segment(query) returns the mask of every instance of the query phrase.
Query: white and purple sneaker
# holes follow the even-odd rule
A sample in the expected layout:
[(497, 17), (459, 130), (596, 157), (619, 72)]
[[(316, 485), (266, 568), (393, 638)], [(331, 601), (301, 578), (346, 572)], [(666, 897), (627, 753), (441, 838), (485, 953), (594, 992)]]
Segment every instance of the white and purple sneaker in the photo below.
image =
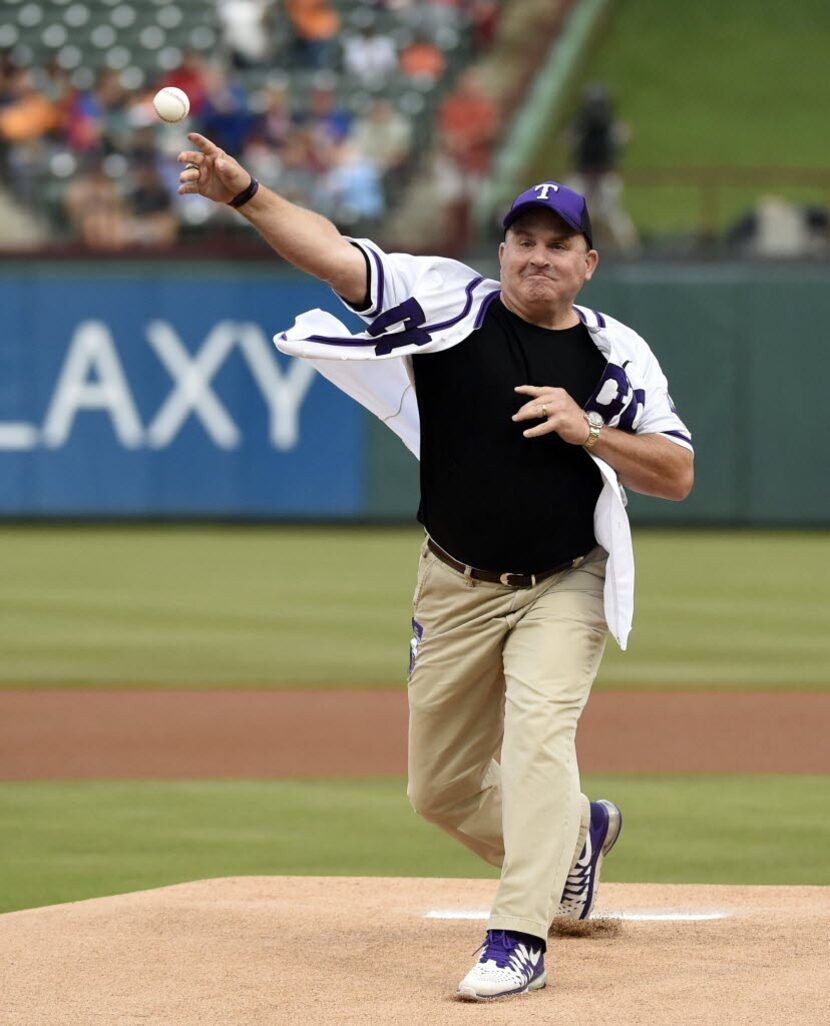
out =
[(459, 984), (457, 993), (459, 998), (470, 1001), (479, 1001), (520, 994), (545, 987), (547, 981), (542, 941), (536, 947), (523, 934), (521, 939), (511, 931), (491, 930), (487, 932), (480, 959)]
[(591, 821), (586, 841), (578, 858), (567, 878), (556, 917), (577, 920), (587, 919), (592, 911), (597, 892), (602, 861), (618, 839), (622, 826), (622, 814), (620, 809), (610, 801), (602, 800), (590, 803)]

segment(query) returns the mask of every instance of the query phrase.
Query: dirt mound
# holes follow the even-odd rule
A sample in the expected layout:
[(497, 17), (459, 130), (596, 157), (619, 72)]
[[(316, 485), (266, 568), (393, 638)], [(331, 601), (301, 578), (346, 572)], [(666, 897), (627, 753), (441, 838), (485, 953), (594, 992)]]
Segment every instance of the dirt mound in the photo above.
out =
[(604, 885), (597, 913), (612, 920), (615, 928), (552, 938), (547, 957), (550, 983), (546, 990), (482, 1007), (455, 1002), (453, 992), (483, 936), (483, 916), (496, 885), (490, 880), (254, 877), (212, 880), (0, 916), (0, 1022), (21, 1026), (80, 1026), (139, 1022), (150, 1026), (324, 1026), (485, 1023), (489, 1026), (589, 1022), (594, 1026), (785, 1026), (825, 1026), (828, 1009), (817, 996), (829, 988), (830, 888)]

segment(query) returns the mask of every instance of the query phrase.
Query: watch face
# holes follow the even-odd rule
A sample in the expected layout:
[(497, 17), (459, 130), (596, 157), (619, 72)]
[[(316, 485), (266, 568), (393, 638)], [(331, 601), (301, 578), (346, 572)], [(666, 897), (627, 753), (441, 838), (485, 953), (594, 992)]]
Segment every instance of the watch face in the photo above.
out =
[(594, 428), (599, 428), (604, 426), (604, 421), (601, 415), (597, 411), (592, 411), (587, 414), (587, 419), (590, 426)]

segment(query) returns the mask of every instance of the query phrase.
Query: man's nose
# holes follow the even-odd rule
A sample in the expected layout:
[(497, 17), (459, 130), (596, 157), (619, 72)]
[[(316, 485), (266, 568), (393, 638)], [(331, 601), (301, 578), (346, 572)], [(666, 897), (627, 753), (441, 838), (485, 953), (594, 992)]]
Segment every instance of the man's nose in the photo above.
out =
[(547, 266), (549, 263), (549, 259), (547, 251), (542, 247), (538, 247), (533, 250), (530, 257), (530, 262), (538, 266)]

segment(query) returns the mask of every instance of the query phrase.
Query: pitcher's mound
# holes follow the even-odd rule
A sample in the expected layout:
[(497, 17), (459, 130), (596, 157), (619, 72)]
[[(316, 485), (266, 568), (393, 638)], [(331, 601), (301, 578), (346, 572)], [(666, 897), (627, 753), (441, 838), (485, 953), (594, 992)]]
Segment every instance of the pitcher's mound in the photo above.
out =
[(151, 1026), (388, 1026), (427, 1026), (589, 1023), (593, 1026), (826, 1026), (830, 963), (830, 888), (604, 885), (597, 911), (599, 926), (580, 935), (552, 937), (547, 958), (550, 983), (544, 991), (482, 1006), (454, 1001), (455, 986), (470, 966), (486, 925), (482, 918), (496, 886), (489, 880), (279, 877), (218, 879), (0, 916), (0, 1021), (18, 1026), (122, 1026), (135, 1022)]

